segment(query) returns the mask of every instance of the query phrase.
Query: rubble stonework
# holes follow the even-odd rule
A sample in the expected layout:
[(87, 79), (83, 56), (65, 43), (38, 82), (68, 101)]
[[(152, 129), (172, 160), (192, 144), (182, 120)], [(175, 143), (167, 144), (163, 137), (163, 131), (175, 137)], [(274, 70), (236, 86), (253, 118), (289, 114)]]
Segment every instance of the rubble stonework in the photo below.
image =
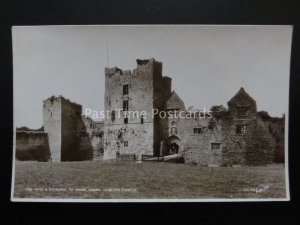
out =
[[(176, 155), (183, 157), (185, 163), (203, 165), (217, 165), (221, 166), (242, 165), (260, 165), (278, 162), (284, 162), (284, 128), (285, 118), (270, 117), (267, 112), (257, 112), (256, 102), (242, 87), (228, 102), (228, 108), (223, 106), (212, 106), (210, 113), (203, 112), (207, 117), (200, 117), (198, 112), (193, 112), (186, 110), (184, 102), (171, 87), (172, 79), (162, 75), (162, 63), (153, 59), (137, 60), (137, 68), (133, 70), (122, 70), (116, 67), (105, 69), (105, 86), (104, 101), (105, 111), (110, 111), (110, 116), (100, 122), (96, 122), (82, 114), (82, 106), (61, 96), (57, 97), (54, 96), (44, 101), (43, 111), (44, 119), (44, 125), (43, 138), (48, 140), (50, 154), (42, 159), (57, 161), (98, 160), (116, 159), (116, 154), (135, 154), (137, 159), (141, 159), (141, 154), (157, 156)], [(173, 118), (169, 117), (164, 118), (157, 116), (151, 117), (154, 109), (160, 111), (168, 112), (172, 115), (179, 111), (183, 112), (184, 117)], [(126, 119), (124, 113), (128, 111), (145, 111), (147, 116)], [(25, 141), (17, 130), (17, 155), (20, 151), (19, 144), (32, 143), (33, 135)], [(121, 117), (117, 116), (117, 109), (121, 109)], [(45, 146), (46, 141), (35, 142)]]
[[(141, 123), (141, 117), (129, 117), (127, 123), (124, 116), (112, 118), (106, 117), (104, 121), (104, 132), (105, 146), (104, 159), (115, 158), (117, 151), (128, 154), (132, 153), (140, 155), (143, 154), (153, 154), (155, 150), (159, 148), (161, 135), (159, 135), (160, 129), (158, 124), (160, 119), (152, 117), (152, 110), (157, 109), (162, 110), (164, 106), (165, 101), (171, 92), (171, 78), (162, 75), (162, 63), (158, 62), (153, 59), (147, 60), (137, 60), (137, 68), (132, 71), (123, 71), (117, 68), (105, 68), (105, 111), (109, 111), (112, 113), (118, 113), (115, 109), (122, 109), (122, 116), (124, 111), (124, 102), (128, 102), (128, 107), (127, 111), (145, 111), (146, 116)], [(126, 85), (126, 93), (122, 92)]]
[(17, 128), (16, 135), (16, 159), (19, 160), (30, 160), (45, 161), (49, 161), (50, 157), (50, 152), (47, 133), (44, 132), (44, 128), (36, 129), (37, 130), (26, 128), (28, 127), (20, 127), (22, 128)]
[(101, 154), (102, 148), (101, 150), (103, 135), (102, 129), (103, 127), (103, 123), (95, 122), (89, 118), (82, 116), (82, 106), (67, 99), (61, 96), (56, 97), (54, 96), (44, 101), (43, 109), (43, 113), (45, 132), (48, 133), (49, 143), (51, 154), (51, 161), (74, 161), (98, 159)]

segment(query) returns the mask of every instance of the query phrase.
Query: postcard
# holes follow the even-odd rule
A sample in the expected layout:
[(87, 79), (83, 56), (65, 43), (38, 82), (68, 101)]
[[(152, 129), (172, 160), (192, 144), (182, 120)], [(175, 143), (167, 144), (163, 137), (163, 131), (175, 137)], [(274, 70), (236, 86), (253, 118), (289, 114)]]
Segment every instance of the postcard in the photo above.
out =
[(38, 202), (201, 202), (248, 201), (290, 201), (288, 167), (288, 129), (289, 87), (292, 26), (285, 25), (112, 25), (75, 26), (12, 26), (13, 46), (14, 131), (13, 165), (11, 201)]

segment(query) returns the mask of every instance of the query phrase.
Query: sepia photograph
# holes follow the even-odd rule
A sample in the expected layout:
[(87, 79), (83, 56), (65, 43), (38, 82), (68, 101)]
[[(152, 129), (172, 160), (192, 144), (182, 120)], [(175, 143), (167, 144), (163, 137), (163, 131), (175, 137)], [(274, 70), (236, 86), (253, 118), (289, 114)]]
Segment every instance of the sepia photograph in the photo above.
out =
[(83, 25), (65, 26), (12, 26), (13, 65), (13, 118), (14, 128), (11, 201), (21, 202), (180, 202), (289, 201), (288, 140), (289, 90), (291, 45), (293, 27), (288, 25)]

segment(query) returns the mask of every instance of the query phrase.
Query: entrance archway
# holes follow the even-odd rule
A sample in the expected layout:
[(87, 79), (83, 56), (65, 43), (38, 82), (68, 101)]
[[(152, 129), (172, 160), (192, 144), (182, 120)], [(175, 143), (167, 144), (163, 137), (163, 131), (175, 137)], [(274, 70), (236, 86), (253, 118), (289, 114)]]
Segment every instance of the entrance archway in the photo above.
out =
[(172, 143), (170, 146), (169, 150), (170, 154), (178, 154), (179, 149), (179, 145), (175, 143)]
[(179, 154), (180, 150), (180, 139), (175, 135), (170, 136), (167, 140), (167, 143), (168, 155)]

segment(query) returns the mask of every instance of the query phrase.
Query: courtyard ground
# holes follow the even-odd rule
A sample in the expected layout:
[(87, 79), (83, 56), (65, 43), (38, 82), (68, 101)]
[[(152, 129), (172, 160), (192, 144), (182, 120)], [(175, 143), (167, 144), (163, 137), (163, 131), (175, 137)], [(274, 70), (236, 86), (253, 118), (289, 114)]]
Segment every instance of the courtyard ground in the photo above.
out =
[(205, 199), (214, 198), (285, 198), (285, 170), (283, 164), (255, 167), (203, 167), (192, 165), (157, 162), (147, 162), (143, 163), (127, 162), (64, 162), (60, 163), (40, 162), (23, 162), (17, 160), (15, 170), (15, 181), (14, 198), (73, 198), (88, 199), (92, 198), (99, 199), (138, 199), (161, 198), (165, 199), (174, 198), (188, 199), (193, 198)]

